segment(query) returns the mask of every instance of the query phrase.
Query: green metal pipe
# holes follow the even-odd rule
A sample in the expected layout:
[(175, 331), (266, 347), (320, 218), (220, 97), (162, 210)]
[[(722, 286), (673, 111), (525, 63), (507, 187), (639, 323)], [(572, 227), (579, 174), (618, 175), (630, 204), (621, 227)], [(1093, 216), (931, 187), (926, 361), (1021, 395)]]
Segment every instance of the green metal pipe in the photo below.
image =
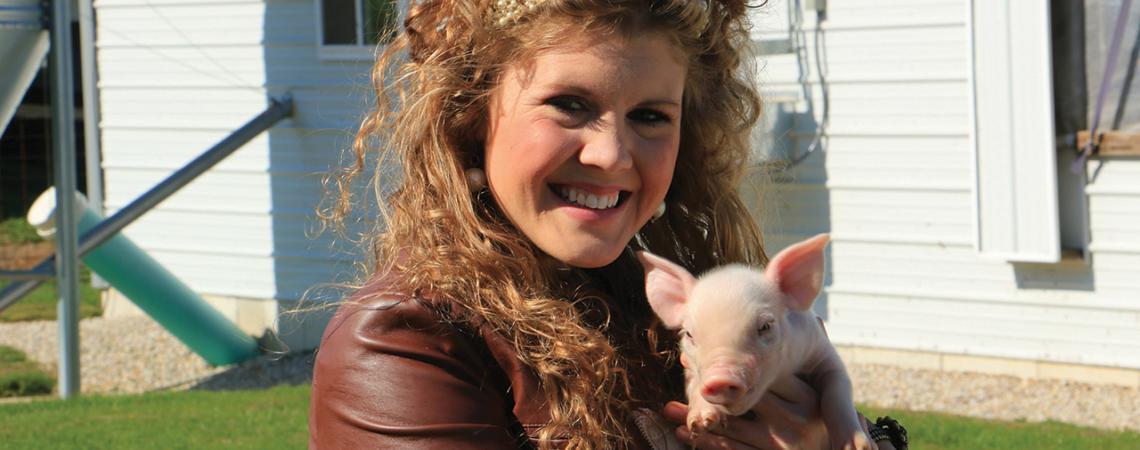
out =
[[(242, 331), (120, 232), (82, 257), (85, 264), (196, 353), (212, 365), (220, 366), (243, 361), (259, 355), (258, 345), (252, 337)], [(28, 214), (28, 220), (43, 237), (52, 237), (55, 233), (54, 224), (55, 202), (54, 188), (50, 188), (35, 201)], [(77, 192), (76, 207), (79, 212), (78, 230), (82, 235), (104, 220), (88, 206), (83, 195)]]

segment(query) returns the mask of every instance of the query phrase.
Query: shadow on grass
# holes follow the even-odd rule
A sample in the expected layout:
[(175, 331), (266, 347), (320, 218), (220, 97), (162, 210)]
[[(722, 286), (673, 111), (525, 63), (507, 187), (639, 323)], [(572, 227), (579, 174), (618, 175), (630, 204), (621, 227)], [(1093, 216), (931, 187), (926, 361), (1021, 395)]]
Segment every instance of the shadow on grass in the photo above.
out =
[(206, 378), (193, 384), (188, 390), (223, 391), (261, 389), (284, 385), (294, 386), (311, 383), (313, 364), (316, 354), (312, 351), (285, 354), (267, 354), (232, 366), (224, 371)]

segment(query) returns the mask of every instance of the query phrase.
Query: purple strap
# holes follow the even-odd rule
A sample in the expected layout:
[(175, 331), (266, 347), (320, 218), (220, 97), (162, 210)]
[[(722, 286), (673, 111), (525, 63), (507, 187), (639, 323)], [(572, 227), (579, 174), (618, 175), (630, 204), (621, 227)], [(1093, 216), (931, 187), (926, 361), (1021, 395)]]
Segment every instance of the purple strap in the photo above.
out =
[(1089, 138), (1078, 157), (1071, 165), (1071, 169), (1074, 174), (1080, 174), (1088, 157), (1092, 153), (1094, 142), (1098, 141), (1097, 133), (1101, 116), (1101, 112), (1110, 82), (1111, 74), (1115, 71), (1116, 61), (1125, 26), (1129, 15), (1131, 0), (1123, 0), (1114, 30), (1106, 64), (1106, 68), (1102, 75), (1102, 81), (1099, 88), (1095, 111)]

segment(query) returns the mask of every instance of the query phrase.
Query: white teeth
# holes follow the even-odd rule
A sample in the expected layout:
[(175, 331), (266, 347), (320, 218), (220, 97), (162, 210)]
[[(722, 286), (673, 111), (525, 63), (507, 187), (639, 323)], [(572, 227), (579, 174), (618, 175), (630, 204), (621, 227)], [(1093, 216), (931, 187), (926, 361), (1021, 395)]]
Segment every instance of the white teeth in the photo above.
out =
[(619, 198), (619, 194), (615, 193), (611, 195), (600, 196), (588, 193), (574, 188), (563, 186), (560, 190), (562, 197), (566, 200), (575, 204), (593, 209), (608, 209), (614, 207), (618, 202)]

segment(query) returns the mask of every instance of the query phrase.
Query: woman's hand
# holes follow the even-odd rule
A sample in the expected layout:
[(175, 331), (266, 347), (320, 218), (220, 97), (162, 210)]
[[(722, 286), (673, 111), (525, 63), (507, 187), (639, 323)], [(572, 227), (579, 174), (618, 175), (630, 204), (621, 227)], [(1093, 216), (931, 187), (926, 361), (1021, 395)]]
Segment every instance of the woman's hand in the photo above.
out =
[(828, 435), (819, 410), (819, 396), (811, 386), (797, 378), (786, 386), (774, 387), (765, 394), (751, 412), (739, 417), (729, 417), (724, 428), (703, 433), (694, 439), (685, 424), (688, 406), (678, 402), (669, 402), (662, 411), (666, 420), (678, 425), (674, 433), (684, 443), (702, 449), (770, 449), (774, 450), (797, 449), (828, 449)]

